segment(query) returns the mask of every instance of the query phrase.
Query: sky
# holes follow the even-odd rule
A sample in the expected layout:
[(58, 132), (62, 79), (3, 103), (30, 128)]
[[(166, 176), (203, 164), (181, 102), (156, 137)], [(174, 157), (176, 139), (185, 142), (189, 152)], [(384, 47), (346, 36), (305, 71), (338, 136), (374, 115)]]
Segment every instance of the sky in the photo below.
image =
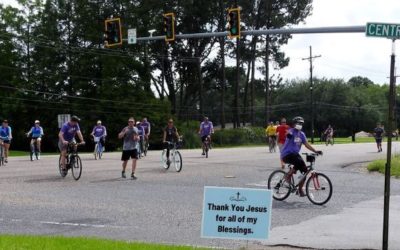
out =
[[(357, 33), (353, 34), (347, 33), (345, 34), (311, 34), (304, 35), (298, 34), (294, 35), (287, 45), (283, 46), (282, 49), (290, 59), (290, 63), (288, 67), (278, 71), (272, 71), (272, 74), (279, 74), (285, 79), (292, 79), (297, 78), (304, 79), (309, 77), (309, 62), (301, 59), (309, 56), (309, 46), (312, 46), (313, 54), (322, 56), (314, 60), (314, 68), (313, 73), (315, 77), (340, 78), (347, 80), (354, 76), (360, 75), (368, 78), (377, 83), (381, 84), (389, 82), (390, 57), (392, 48), (392, 42), (384, 38), (367, 38), (364, 33)], [(314, 0), (312, 15), (306, 18), (305, 23), (295, 27), (308, 27), (353, 26), (364, 25), (368, 22), (377, 22), (400, 23), (400, 0), (336, 0), (332, 1), (324, 0)], [(16, 5), (16, 0), (0, 0), (0, 3)], [(400, 48), (400, 41), (395, 44)]]

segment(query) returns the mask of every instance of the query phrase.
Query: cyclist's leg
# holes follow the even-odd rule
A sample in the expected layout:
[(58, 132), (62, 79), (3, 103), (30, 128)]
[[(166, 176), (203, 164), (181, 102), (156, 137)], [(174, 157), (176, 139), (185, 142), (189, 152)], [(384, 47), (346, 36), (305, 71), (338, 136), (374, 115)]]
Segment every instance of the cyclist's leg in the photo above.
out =
[(64, 145), (59, 139), (58, 146), (60, 151), (61, 161), (61, 166), (63, 170), (66, 170), (66, 161), (67, 149), (68, 145)]
[(3, 144), (4, 148), (4, 155), (5, 161), (7, 164), (8, 158), (10, 145), (11, 141), (7, 141), (6, 143), (6, 140)]
[(41, 151), (41, 138), (40, 137), (36, 139), (37, 150), (39, 154)]
[[(295, 171), (299, 170), (303, 174), (307, 172), (307, 168), (306, 164), (300, 154), (297, 154), (297, 155), (293, 157), (293, 163)], [(299, 195), (301, 196), (305, 196), (305, 194), (303, 191), (303, 187), (306, 179), (305, 178), (301, 180), (298, 185)]]
[(131, 156), (132, 162), (132, 176), (131, 174), (132, 178), (134, 176), (137, 165), (137, 161), (139, 152), (135, 149), (131, 152), (130, 158)]
[(202, 148), (202, 153), (204, 156), (205, 152), (205, 141), (207, 137), (208, 136), (201, 136)]

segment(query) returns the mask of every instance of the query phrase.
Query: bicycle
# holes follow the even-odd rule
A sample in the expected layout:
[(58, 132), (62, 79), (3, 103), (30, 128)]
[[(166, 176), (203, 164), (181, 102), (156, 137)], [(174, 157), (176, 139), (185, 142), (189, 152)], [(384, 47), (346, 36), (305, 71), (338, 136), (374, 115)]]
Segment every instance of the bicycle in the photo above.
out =
[(147, 154), (149, 146), (149, 142), (148, 137), (147, 139), (145, 135), (143, 142), (143, 152), (144, 156), (147, 156)]
[(4, 155), (5, 150), (4, 149), (4, 144), (2, 140), (0, 140), (0, 166), (4, 165), (4, 160), (5, 156)]
[(74, 142), (68, 144), (66, 160), (65, 165), (66, 163), (66, 167), (65, 171), (62, 167), (62, 157), (60, 154), (59, 161), (59, 171), (62, 178), (66, 177), (68, 173), (68, 170), (71, 169), (72, 175), (75, 180), (79, 180), (81, 176), (82, 170), (82, 164), (80, 156), (78, 154), (77, 147), (84, 144), (80, 143), (74, 143)]
[(94, 137), (95, 146), (94, 151), (94, 155), (96, 160), (102, 158), (102, 155), (104, 151), (104, 147), (102, 143), (102, 138), (104, 137)]
[(268, 139), (269, 151), (270, 153), (275, 152), (276, 152), (276, 138), (272, 136), (270, 136), (268, 137), (269, 141)]
[(203, 147), (206, 158), (208, 158), (208, 153), (210, 149), (210, 136), (207, 136), (204, 141), (203, 143)]
[[(172, 162), (175, 168), (176, 172), (180, 172), (182, 169), (182, 157), (178, 149), (181, 145), (181, 141), (177, 141), (179, 142), (177, 143), (166, 141), (167, 145), (170, 150), (170, 154), (169, 158), (172, 159)], [(168, 160), (167, 155), (167, 149), (164, 149), (162, 152), (161, 158), (162, 166), (167, 170), (169, 169), (171, 162), (171, 160)]]
[(40, 154), (37, 144), (37, 139), (39, 138), (31, 138), (30, 147), (30, 160), (32, 161), (34, 160), (33, 156), (35, 155), (36, 160), (39, 160), (39, 156)]
[[(282, 201), (289, 197), (290, 193), (299, 192), (298, 188), (301, 181), (305, 181), (306, 194), (309, 200), (314, 204), (318, 205), (322, 205), (328, 202), (331, 198), (333, 189), (332, 184), (329, 178), (324, 174), (315, 171), (314, 167), (317, 154), (313, 153), (302, 153), (306, 156), (306, 160), (311, 164), (307, 168), (307, 172), (303, 175), (302, 175), (297, 184), (295, 184), (293, 174), (289, 183), (287, 180), (287, 175), (288, 173), (282, 170), (276, 170), (271, 173), (268, 179), (268, 189), (272, 190), (273, 198), (277, 200)], [(289, 172), (293, 166), (289, 164)]]

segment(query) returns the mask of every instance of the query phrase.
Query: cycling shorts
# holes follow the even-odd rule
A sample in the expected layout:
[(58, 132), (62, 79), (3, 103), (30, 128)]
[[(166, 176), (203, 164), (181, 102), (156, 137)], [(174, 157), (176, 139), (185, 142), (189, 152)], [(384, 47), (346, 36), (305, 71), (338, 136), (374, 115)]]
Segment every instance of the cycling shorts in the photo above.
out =
[(203, 135), (205, 136), (201, 136), (201, 141), (204, 143), (206, 139), (209, 135)]
[(296, 154), (295, 153), (287, 155), (281, 160), (286, 163), (292, 165), (293, 165), (295, 170), (299, 170), (303, 173), (307, 172), (307, 168), (306, 164), (300, 154)]

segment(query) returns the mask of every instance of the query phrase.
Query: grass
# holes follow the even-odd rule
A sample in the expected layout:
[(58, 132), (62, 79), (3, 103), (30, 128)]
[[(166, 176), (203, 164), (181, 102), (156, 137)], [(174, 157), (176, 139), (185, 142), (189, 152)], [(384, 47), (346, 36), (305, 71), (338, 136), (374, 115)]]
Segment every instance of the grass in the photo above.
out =
[(41, 236), (32, 236), (10, 235), (0, 235), (0, 249), (25, 250), (51, 250), (55, 249), (60, 250), (77, 250), (81, 249), (88, 250), (96, 250), (100, 249), (105, 250), (147, 250), (187, 250), (192, 249), (205, 250), (208, 248), (199, 248), (188, 246), (179, 246), (155, 244), (134, 242), (127, 242), (94, 238), (72, 237), (67, 237), (57, 236), (53, 237)]
[[(382, 159), (380, 160), (376, 160), (368, 164), (367, 169), (371, 172), (377, 171), (380, 173), (384, 174), (385, 172), (386, 159)], [(400, 178), (400, 155), (396, 155), (398, 156), (393, 157), (391, 163), (391, 176), (395, 176), (396, 178)]]
[[(375, 139), (372, 137), (366, 137), (356, 138), (356, 141), (354, 142), (352, 142), (351, 137), (340, 137), (338, 138), (334, 138), (334, 144), (339, 144), (356, 143), (368, 143), (375, 142)], [(316, 140), (319, 140), (315, 142), (315, 144), (325, 144), (325, 142), (320, 142), (319, 139)], [(310, 142), (310, 138), (308, 138), (309, 140)]]

